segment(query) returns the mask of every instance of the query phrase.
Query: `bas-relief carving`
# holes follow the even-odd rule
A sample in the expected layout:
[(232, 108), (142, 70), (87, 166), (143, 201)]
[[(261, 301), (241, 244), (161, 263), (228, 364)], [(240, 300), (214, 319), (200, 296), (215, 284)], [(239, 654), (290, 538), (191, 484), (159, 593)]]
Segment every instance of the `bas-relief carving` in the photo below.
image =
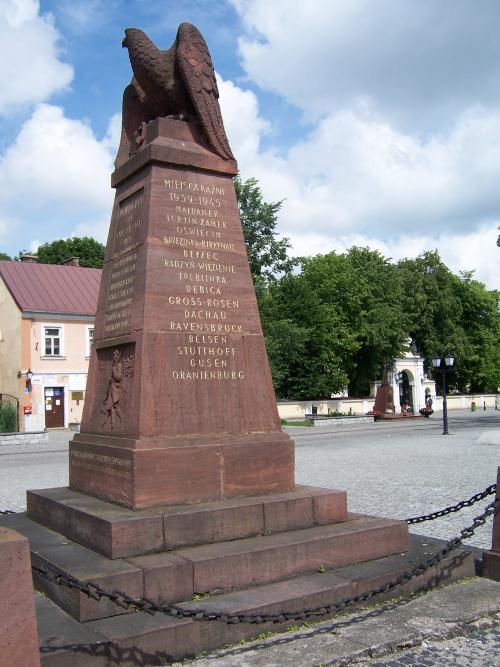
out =
[(110, 425), (112, 430), (117, 419), (121, 421), (122, 417), (120, 405), (122, 376), (122, 370), (121, 353), (117, 348), (113, 355), (113, 361), (108, 386), (103, 404), (102, 412), (105, 414), (106, 420)]
[(103, 429), (122, 432), (127, 428), (133, 378), (135, 367), (135, 344), (127, 344), (113, 348), (105, 348), (97, 351), (99, 362), (99, 384), (101, 388), (101, 399), (96, 407), (100, 415), (98, 422)]
[(196, 27), (188, 23), (182, 23), (179, 27), (175, 41), (171, 48), (163, 51), (158, 49), (142, 30), (132, 28), (126, 30), (122, 45), (128, 49), (131, 64), (134, 75), (131, 82), (124, 90), (122, 112), (122, 132), (119, 150), (115, 163), (117, 168), (144, 144), (146, 137), (146, 123), (160, 117), (165, 117), (188, 121), (196, 121), (199, 125), (208, 148), (225, 160), (234, 160), (225, 132), (218, 100), (219, 95), (212, 62), (206, 43)]

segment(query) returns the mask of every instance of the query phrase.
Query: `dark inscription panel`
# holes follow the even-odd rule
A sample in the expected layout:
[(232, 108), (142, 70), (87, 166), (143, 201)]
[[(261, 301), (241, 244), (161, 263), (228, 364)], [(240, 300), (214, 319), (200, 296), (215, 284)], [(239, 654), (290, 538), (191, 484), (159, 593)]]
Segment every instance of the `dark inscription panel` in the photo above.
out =
[(112, 236), (108, 242), (112, 249), (110, 275), (106, 300), (104, 319), (104, 336), (108, 337), (122, 334), (130, 331), (132, 307), (136, 285), (137, 250), (143, 239), (145, 223), (143, 217), (144, 189), (142, 188), (119, 202), (115, 211), (115, 219), (112, 228)]

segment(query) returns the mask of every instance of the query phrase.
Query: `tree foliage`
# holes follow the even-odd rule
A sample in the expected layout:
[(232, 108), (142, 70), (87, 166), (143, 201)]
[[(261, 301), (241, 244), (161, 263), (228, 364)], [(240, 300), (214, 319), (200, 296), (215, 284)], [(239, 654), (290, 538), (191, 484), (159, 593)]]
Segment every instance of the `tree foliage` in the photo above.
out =
[(437, 251), (429, 251), (414, 259), (405, 259), (395, 263), (371, 249), (355, 247), (342, 254), (334, 252), (297, 261), (288, 257), (290, 246), (288, 239), (277, 237), (277, 217), (283, 202), (265, 203), (257, 181), (253, 178), (243, 182), (237, 177), (235, 184), (245, 239), (258, 300), (275, 389), (279, 398), (304, 399), (327, 397), (340, 391), (349, 383), (349, 395), (367, 395), (371, 381), (381, 378), (384, 367), (402, 353), (409, 337), (413, 340), (431, 373), (433, 356), (452, 352), (457, 360), (449, 380), (450, 388), (462, 391), (495, 391), (500, 384), (500, 336), (499, 291), (489, 291), (469, 273), (454, 275), (442, 261)]
[(66, 239), (61, 239), (48, 243), (43, 244), (38, 248), (37, 255), (39, 263), (54, 264), (61, 264), (66, 260), (72, 257), (78, 257), (81, 267), (102, 268), (104, 260), (105, 248), (102, 244), (90, 237), (73, 237)]
[(251, 272), (257, 291), (270, 281), (275, 280), (278, 275), (290, 272), (298, 261), (289, 257), (290, 243), (288, 238), (277, 238), (277, 217), (282, 205), (283, 201), (271, 203), (265, 202), (257, 180), (253, 177), (243, 182), (239, 176), (234, 179), (235, 188)]
[(406, 338), (405, 320), (401, 305), (397, 268), (376, 251), (355, 247), (345, 254), (330, 253), (302, 260), (302, 271), (297, 275), (287, 275), (270, 288), (263, 314), (263, 323), (277, 394), (283, 398), (310, 398), (327, 397), (340, 391), (349, 383), (350, 393), (356, 395), (368, 394), (370, 381), (380, 376), (382, 368), (401, 352)]
[[(483, 284), (473, 279), (473, 274), (469, 272), (454, 275), (441, 260), (437, 251), (429, 251), (414, 259), (405, 259), (398, 263), (404, 288), (403, 301), (408, 318), (408, 333), (415, 341), (420, 352), (426, 359), (428, 368), (432, 368), (431, 359), (434, 354), (442, 356), (450, 352), (456, 357), (450, 381), (450, 388), (462, 391), (495, 391), (500, 384), (500, 315), (498, 311), (499, 291), (487, 291)], [(440, 376), (435, 379), (440, 385)]]
[(12, 259), (8, 254), (1, 252), (0, 253), (0, 260), (12, 260)]

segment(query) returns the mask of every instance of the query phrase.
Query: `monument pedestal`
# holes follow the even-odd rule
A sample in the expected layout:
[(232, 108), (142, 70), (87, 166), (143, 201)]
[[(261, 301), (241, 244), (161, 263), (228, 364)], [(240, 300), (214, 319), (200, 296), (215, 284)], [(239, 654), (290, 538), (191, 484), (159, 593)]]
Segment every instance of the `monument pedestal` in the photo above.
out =
[(294, 454), (292, 440), (281, 430), (232, 179), (237, 171), (235, 160), (224, 160), (205, 148), (196, 124), (161, 118), (148, 124), (144, 146), (114, 173), (115, 199), (100, 290), (81, 432), (70, 443), (70, 488), (136, 509), (168, 504), (194, 503), (293, 490), (294, 486)]
[[(108, 591), (118, 591), (139, 599), (144, 596), (159, 604), (175, 605), (212, 614), (279, 614), (335, 604), (388, 583), (438, 551), (443, 543), (432, 538), (408, 535), (407, 523), (347, 513), (345, 492), (298, 486), (293, 492), (191, 505), (132, 510), (68, 489), (52, 489), (28, 492), (28, 516), (17, 514), (0, 517), (0, 525), (19, 531), (29, 539), (34, 567), (92, 582)], [(269, 631), (285, 631), (294, 621), (273, 624), (229, 623), (173, 618), (160, 614), (135, 613), (105, 598), (96, 599), (41, 576), (34, 570), (34, 585), (44, 596), (37, 599), (38, 626), (43, 667), (58, 667), (62, 664), (108, 667), (118, 662), (122, 665), (157, 665), (165, 661), (180, 659)], [(474, 556), (460, 549), (418, 577), (372, 601), (381, 600), (474, 575)]]

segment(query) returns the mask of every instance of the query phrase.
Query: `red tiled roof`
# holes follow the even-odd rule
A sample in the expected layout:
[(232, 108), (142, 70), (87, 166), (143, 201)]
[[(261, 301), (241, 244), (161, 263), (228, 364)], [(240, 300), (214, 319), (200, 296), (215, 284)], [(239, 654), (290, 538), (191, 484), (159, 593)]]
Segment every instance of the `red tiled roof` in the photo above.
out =
[(44, 313), (73, 314), (95, 316), (97, 305), (98, 293), (102, 270), (98, 269), (59, 265), (54, 265), (4, 260), (0, 262), (0, 276), (4, 281), (12, 296), (21, 310)]

